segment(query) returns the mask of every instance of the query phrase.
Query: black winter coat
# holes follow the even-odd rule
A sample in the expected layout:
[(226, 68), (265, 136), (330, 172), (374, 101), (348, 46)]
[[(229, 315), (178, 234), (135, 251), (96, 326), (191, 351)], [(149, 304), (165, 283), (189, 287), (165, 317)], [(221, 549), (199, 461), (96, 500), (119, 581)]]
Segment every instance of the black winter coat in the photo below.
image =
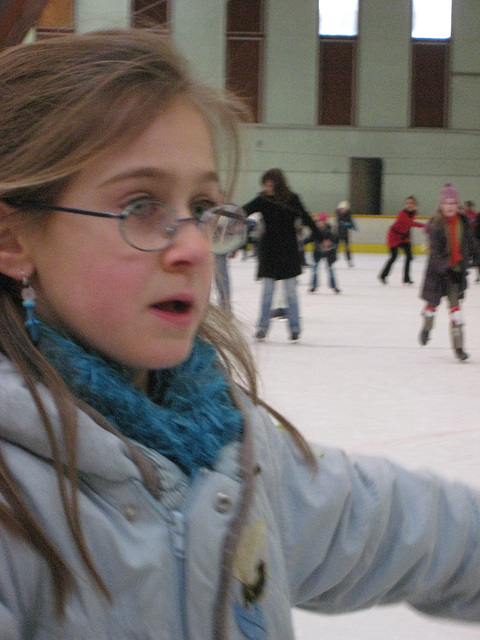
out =
[(289, 279), (297, 276), (301, 273), (302, 261), (296, 230), (296, 221), (300, 220), (302, 224), (309, 227), (317, 240), (321, 241), (323, 236), (304, 207), (297, 194), (292, 193), (286, 204), (280, 203), (273, 197), (261, 194), (243, 206), (248, 216), (258, 211), (262, 213), (265, 231), (258, 244), (258, 258), (259, 262), (258, 277), (279, 280)]
[[(442, 217), (433, 217), (429, 223), (427, 229), (429, 241), (429, 254), (421, 296), (426, 301), (434, 307), (438, 306), (441, 300), (447, 293), (447, 277), (450, 272), (449, 261), (450, 252), (446, 226)], [(466, 216), (460, 214), (460, 220), (462, 225), (460, 247), (462, 258), (461, 270), (457, 276), (461, 286), (461, 299), (467, 286), (466, 274), (469, 256), (473, 255), (475, 263), (478, 264), (479, 260), (478, 250), (475, 244), (470, 224)]]
[(336, 214), (337, 234), (340, 241), (348, 241), (349, 237), (349, 229), (356, 230), (356, 226), (353, 220), (349, 211), (341, 214), (337, 209)]

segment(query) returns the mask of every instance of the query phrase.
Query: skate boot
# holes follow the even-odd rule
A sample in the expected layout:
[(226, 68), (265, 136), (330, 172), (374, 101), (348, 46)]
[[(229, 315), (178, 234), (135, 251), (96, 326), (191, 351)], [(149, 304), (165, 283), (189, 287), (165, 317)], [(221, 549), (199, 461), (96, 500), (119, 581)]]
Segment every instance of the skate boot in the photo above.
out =
[(463, 349), (463, 336), (462, 325), (451, 324), (451, 333), (453, 349), (456, 357), (461, 361), (465, 361), (469, 356)]
[(458, 359), (462, 361), (465, 361), (470, 356), (461, 348), (456, 348), (455, 350), (455, 354)]
[(419, 341), (422, 346), (425, 346), (429, 340), (430, 334), (431, 329), (432, 331), (434, 317), (430, 315), (426, 315), (424, 318), (424, 323), (421, 331), (419, 337)]

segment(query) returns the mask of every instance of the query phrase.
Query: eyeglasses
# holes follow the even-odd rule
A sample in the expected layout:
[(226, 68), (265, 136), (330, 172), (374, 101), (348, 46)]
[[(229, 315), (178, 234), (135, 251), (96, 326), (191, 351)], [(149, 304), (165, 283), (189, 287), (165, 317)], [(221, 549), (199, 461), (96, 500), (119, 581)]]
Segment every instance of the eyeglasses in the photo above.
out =
[(199, 207), (192, 218), (178, 218), (175, 209), (168, 204), (160, 201), (149, 199), (142, 199), (130, 204), (119, 214), (114, 214), (90, 211), (68, 207), (54, 206), (44, 203), (26, 200), (16, 203), (17, 206), (24, 206), (118, 220), (120, 233), (124, 241), (130, 246), (138, 250), (148, 252), (159, 251), (168, 247), (172, 242), (180, 223), (188, 222), (196, 225), (210, 241), (212, 252), (216, 254), (230, 253), (243, 245), (245, 241), (246, 231), (246, 216), (244, 211), (235, 204), (222, 204), (207, 208)]

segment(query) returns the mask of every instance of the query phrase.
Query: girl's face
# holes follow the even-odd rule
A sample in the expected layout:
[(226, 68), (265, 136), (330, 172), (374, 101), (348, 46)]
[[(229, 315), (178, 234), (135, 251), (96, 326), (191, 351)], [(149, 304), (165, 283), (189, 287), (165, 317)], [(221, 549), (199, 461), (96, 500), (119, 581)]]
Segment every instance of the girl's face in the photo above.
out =
[(441, 207), (443, 214), (447, 217), (451, 217), (457, 214), (458, 210), (458, 204), (455, 198), (447, 198), (441, 203)]
[[(38, 315), (53, 327), (65, 330), (83, 344), (93, 348), (108, 358), (137, 370), (170, 367), (183, 361), (188, 355), (207, 306), (213, 265), (209, 242), (195, 224), (181, 223), (169, 247), (156, 252), (143, 252), (127, 245), (120, 235), (118, 221), (62, 212), (53, 213), (45, 231), (30, 242), (31, 261), (34, 271), (32, 282), (37, 294)], [(212, 139), (205, 121), (200, 112), (184, 100), (178, 98), (156, 118), (145, 132), (133, 141), (108, 149), (75, 177), (56, 205), (117, 214), (131, 202), (146, 197), (166, 202), (175, 208), (179, 218), (190, 218), (197, 203), (218, 202), (220, 194)]]
[(407, 198), (405, 201), (405, 210), (408, 212), (414, 212), (416, 209), (416, 201), (412, 198)]
[(275, 192), (275, 185), (273, 180), (267, 180), (263, 183), (262, 188), (262, 190), (264, 194), (270, 196), (274, 196)]

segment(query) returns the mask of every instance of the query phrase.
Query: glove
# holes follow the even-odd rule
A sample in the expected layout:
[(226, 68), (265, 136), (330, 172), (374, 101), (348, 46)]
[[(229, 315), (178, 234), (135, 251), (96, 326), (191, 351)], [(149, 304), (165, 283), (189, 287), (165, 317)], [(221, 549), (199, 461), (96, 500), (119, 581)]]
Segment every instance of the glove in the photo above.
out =
[(449, 268), (448, 273), (449, 276), (452, 281), (459, 283), (461, 283), (463, 274), (462, 271), (458, 271), (451, 268)]

